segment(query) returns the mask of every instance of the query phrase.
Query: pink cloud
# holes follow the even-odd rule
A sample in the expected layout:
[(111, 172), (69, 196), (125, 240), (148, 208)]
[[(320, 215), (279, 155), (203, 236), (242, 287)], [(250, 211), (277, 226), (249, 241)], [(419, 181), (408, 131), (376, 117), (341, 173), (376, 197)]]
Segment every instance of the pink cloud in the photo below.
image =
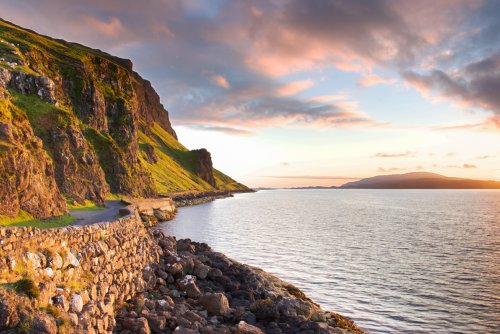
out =
[(411, 157), (415, 156), (416, 152), (406, 151), (408, 152), (398, 153), (386, 153), (380, 152), (375, 154), (374, 157), (381, 158), (396, 158)]
[(294, 81), (293, 81), (289, 83), (285, 84), (278, 88), (276, 92), (278, 97), (279, 96), (288, 96), (295, 95), (308, 89), (314, 85), (314, 81), (309, 79), (306, 80)]
[(389, 85), (390, 84), (395, 84), (396, 80), (395, 79), (387, 78), (383, 78), (377, 75), (372, 74), (363, 77), (358, 81), (358, 85), (361, 87), (366, 87), (383, 84)]
[(125, 33), (126, 31), (121, 21), (116, 17), (112, 17), (107, 20), (100, 20), (95, 17), (91, 16), (83, 16), (83, 24), (90, 26), (90, 28), (96, 31), (109, 37), (117, 37)]
[(228, 89), (230, 88), (230, 84), (229, 83), (225, 77), (221, 75), (213, 75), (211, 78), (212, 81), (217, 85), (223, 88)]

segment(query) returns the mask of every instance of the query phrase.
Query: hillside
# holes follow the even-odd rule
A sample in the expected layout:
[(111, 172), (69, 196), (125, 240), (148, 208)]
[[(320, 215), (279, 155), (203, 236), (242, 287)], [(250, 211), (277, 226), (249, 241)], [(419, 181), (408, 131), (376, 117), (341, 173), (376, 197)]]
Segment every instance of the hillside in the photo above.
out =
[(434, 173), (422, 172), (414, 172), (414, 173), (383, 175), (367, 178), (358, 181), (346, 183), (340, 187), (342, 188), (373, 189), (500, 189), (500, 182), (485, 180), (476, 180), (448, 177)]
[(133, 71), (131, 62), (81, 45), (53, 39), (22, 28), (0, 19), (0, 216), (13, 217), (23, 212), (42, 218), (67, 213), (67, 202), (82, 204), (91, 201), (101, 206), (108, 195), (113, 194), (152, 197), (161, 193), (188, 190), (243, 190), (247, 188), (213, 168), (210, 153), (204, 149), (190, 151), (179, 142), (170, 122), (168, 114), (150, 83)]

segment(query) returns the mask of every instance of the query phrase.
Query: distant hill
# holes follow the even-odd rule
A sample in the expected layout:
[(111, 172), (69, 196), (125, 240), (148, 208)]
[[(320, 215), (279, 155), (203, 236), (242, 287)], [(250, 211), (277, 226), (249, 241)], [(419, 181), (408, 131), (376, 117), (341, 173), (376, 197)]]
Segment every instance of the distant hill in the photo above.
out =
[(500, 189), (500, 182), (488, 180), (477, 180), (449, 177), (438, 174), (426, 172), (414, 172), (413, 173), (386, 175), (381, 175), (363, 179), (358, 181), (349, 182), (339, 187), (345, 189)]

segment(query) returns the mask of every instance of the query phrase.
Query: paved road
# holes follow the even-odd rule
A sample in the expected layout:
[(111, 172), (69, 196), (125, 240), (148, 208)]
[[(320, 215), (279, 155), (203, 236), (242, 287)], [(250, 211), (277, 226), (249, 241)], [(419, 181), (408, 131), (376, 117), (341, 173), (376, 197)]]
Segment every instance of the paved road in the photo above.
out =
[(108, 222), (115, 220), (118, 216), (119, 210), (125, 206), (118, 200), (110, 200), (106, 202), (106, 208), (101, 210), (73, 210), (69, 213), (78, 220), (72, 226), (80, 226), (93, 224), (97, 223)]

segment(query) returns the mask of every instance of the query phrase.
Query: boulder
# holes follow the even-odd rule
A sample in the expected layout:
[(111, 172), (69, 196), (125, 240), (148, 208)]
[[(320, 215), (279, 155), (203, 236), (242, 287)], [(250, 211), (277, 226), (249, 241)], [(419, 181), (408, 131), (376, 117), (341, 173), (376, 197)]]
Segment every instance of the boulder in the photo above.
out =
[(247, 322), (242, 321), (237, 325), (236, 329), (236, 333), (239, 334), (264, 334), (264, 333), (261, 329), (257, 327), (246, 323)]
[(82, 296), (79, 294), (73, 294), (71, 298), (70, 305), (70, 310), (75, 313), (80, 313), (82, 310), (84, 305)]
[(208, 293), (199, 298), (199, 302), (210, 314), (217, 315), (222, 315), (230, 310), (230, 306), (229, 308), (229, 303), (224, 293)]
[(206, 279), (207, 275), (211, 268), (209, 266), (205, 265), (198, 261), (196, 263), (195, 261), (194, 273), (198, 278), (202, 279)]
[(54, 318), (46, 314), (42, 314), (42, 315), (35, 316), (33, 319), (31, 329), (30, 327), (29, 333), (38, 334), (57, 334), (57, 326), (56, 322)]

